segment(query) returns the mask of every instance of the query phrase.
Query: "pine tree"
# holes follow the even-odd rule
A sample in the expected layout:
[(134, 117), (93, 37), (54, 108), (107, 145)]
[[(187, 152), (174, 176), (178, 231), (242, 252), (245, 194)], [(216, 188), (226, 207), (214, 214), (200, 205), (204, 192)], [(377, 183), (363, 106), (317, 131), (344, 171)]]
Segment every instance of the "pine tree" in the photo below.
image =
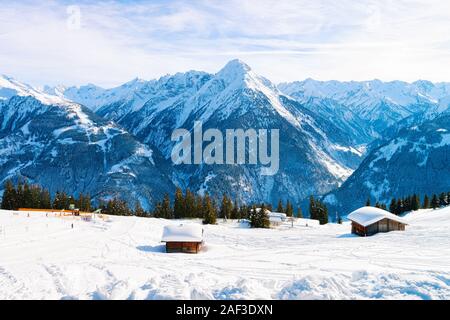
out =
[(7, 210), (17, 210), (17, 194), (14, 186), (11, 180), (7, 180), (5, 183), (4, 188), (4, 192), (1, 205), (1, 208)]
[(213, 204), (208, 194), (205, 194), (205, 195), (203, 199), (203, 205), (202, 209), (203, 213), (203, 224), (216, 224), (216, 212)]
[(61, 209), (65, 209), (65, 210), (69, 209), (70, 205), (70, 200), (68, 196), (65, 192), (62, 192), (60, 195)]
[(24, 206), (24, 196), (23, 183), (21, 178), (19, 178), (18, 181), (16, 195), (16, 204), (17, 208), (23, 208)]
[(446, 193), (442, 192), (439, 196), (439, 206), (442, 207), (447, 205), (447, 197)]
[(168, 194), (166, 193), (162, 202), (161, 213), (161, 217), (165, 219), (172, 219), (173, 217), (173, 211), (171, 207), (170, 198)]
[(231, 214), (231, 219), (240, 219), (239, 211), (239, 207), (237, 201), (238, 200), (235, 200), (233, 206), (233, 208)]
[(138, 201), (136, 201), (134, 211), (134, 215), (138, 217), (144, 217), (146, 216), (146, 212), (145, 211), (142, 207), (140, 202)]
[(42, 208), (41, 203), (41, 193), (42, 191), (40, 186), (36, 185), (31, 185), (33, 186), (30, 186), (31, 199), (30, 202), (31, 206), (30, 208), (38, 209)]
[(270, 228), (270, 220), (265, 205), (263, 205), (260, 211), (258, 217), (259, 215), (259, 223), (261, 228)]
[(327, 224), (329, 219), (328, 214), (328, 209), (326, 206), (326, 205), (319, 201), (317, 205), (319, 221), (321, 225)]
[(105, 210), (106, 214), (111, 215), (115, 214), (114, 213), (114, 206), (113, 201), (115, 200), (110, 199), (107, 203)]
[(75, 207), (81, 211), (83, 211), (84, 213), (83, 206), (84, 201), (84, 197), (83, 193), (80, 193), (77, 199), (74, 199), (75, 205)]
[(87, 212), (91, 212), (91, 199), (89, 194), (88, 194), (84, 196), (83, 207), (83, 211)]
[(199, 195), (197, 195), (195, 203), (196, 208), (195, 211), (195, 217), (198, 218), (202, 218), (203, 220), (203, 198)]
[(397, 201), (396, 215), (401, 215), (403, 212), (403, 203), (402, 199), (399, 198)]
[(226, 194), (223, 194), (220, 210), (220, 217), (226, 219), (230, 218), (233, 207), (231, 200), (228, 198)]
[(433, 194), (431, 202), (431, 206), (433, 209), (437, 209), (439, 206), (439, 200), (436, 194)]
[(396, 214), (397, 210), (397, 202), (395, 198), (393, 198), (390, 203), (389, 207), (389, 211), (394, 214)]
[(161, 202), (157, 202), (153, 211), (153, 216), (156, 218), (162, 218), (162, 204)]
[(253, 205), (250, 210), (248, 216), (249, 222), (250, 220), (250, 226), (252, 227), (257, 223), (257, 219), (256, 215), (257, 213), (257, 209), (255, 205)]
[(250, 210), (251, 210), (248, 206), (244, 205), (242, 205), (239, 209), (239, 218), (242, 219), (249, 219), (250, 214)]
[(23, 208), (32, 208), (32, 195), (29, 184), (26, 182), (25, 181), (23, 188)]
[(317, 220), (318, 220), (316, 208), (316, 205), (314, 197), (311, 194), (309, 202), (309, 211), (310, 219)]
[(420, 209), (420, 197), (417, 195), (415, 193), (412, 197), (412, 201), (411, 206), (412, 211), (416, 211)]
[(283, 204), (281, 199), (280, 199), (277, 206), (277, 212), (282, 213), (284, 212)]
[(196, 213), (195, 198), (194, 194), (188, 189), (187, 188), (185, 195), (185, 216), (191, 218), (196, 217)]
[(129, 207), (126, 201), (118, 199), (116, 197), (111, 200), (108, 201), (107, 205), (105, 210), (107, 214), (112, 215), (129, 216), (133, 214)]
[(404, 198), (403, 203), (403, 212), (411, 211), (412, 209), (412, 203), (411, 198), (412, 197), (408, 196)]
[(424, 197), (424, 201), (422, 207), (423, 209), (427, 209), (430, 208), (430, 203), (428, 195), (425, 195)]
[(285, 212), (288, 217), (292, 217), (293, 215), (293, 210), (294, 210), (292, 205), (288, 199), (286, 206), (286, 212)]
[(41, 192), (40, 197), (41, 208), (44, 209), (51, 209), (51, 198), (50, 193), (47, 189), (43, 189)]
[(173, 207), (174, 218), (177, 219), (183, 218), (185, 217), (185, 213), (184, 211), (185, 207), (183, 194), (181, 189), (180, 188), (176, 188), (174, 200), (174, 209)]
[(53, 201), (53, 209), (55, 209), (59, 210), (63, 209), (64, 203), (63, 205), (62, 192), (61, 194), (58, 190), (55, 195), (55, 197)]
[(313, 196), (311, 196), (310, 199), (310, 219), (316, 220), (320, 220), (319, 221), (321, 225), (326, 224), (327, 224), (329, 219), (328, 214), (328, 209), (326, 205), (324, 203), (319, 200), (315, 200)]
[(371, 202), (370, 197), (368, 197), (366, 202), (365, 206), (371, 206)]

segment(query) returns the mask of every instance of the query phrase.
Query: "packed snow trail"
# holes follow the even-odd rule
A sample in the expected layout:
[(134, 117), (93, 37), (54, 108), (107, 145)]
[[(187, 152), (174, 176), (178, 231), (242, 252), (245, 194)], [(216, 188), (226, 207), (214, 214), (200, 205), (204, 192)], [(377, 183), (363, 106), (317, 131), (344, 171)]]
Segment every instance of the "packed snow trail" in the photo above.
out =
[(59, 218), (34, 212), (29, 217), (23, 212), (0, 211), (0, 299), (405, 299), (450, 299), (450, 207), (439, 210), (424, 210), (410, 214), (405, 219), (410, 223), (405, 232), (394, 232), (363, 238), (350, 235), (350, 224), (308, 227), (286, 224), (276, 229), (266, 230), (247, 229), (234, 221), (206, 227), (206, 246), (199, 255), (179, 254), (166, 254), (160, 241), (164, 225), (181, 223), (177, 221), (131, 217), (109, 217), (109, 221), (96, 220), (88, 222), (67, 218)]

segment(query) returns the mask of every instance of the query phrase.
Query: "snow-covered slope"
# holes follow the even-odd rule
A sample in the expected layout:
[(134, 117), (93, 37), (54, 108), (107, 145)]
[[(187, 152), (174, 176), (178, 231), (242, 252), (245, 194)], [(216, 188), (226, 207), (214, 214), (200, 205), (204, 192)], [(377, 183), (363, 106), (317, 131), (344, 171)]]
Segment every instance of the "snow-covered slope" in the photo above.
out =
[(24, 176), (32, 182), (39, 183), (48, 188), (53, 193), (58, 190), (76, 194), (80, 192), (89, 193), (94, 199), (107, 198), (117, 195), (129, 200), (141, 200), (144, 206), (150, 207), (161, 192), (170, 191), (173, 186), (169, 178), (169, 173), (164, 173), (165, 166), (160, 164), (161, 157), (147, 146), (138, 142), (135, 138), (112, 122), (103, 119), (85, 107), (54, 96), (50, 96), (12, 80), (13, 87), (7, 83), (11, 89), (16, 91), (16, 95), (6, 96), (0, 103), (0, 187), (6, 179)]
[(369, 196), (375, 201), (380, 201), (388, 204), (392, 197), (398, 197), (410, 195), (416, 193), (420, 195), (444, 192), (450, 191), (450, 115), (444, 115), (419, 125), (401, 129), (395, 137), (382, 142), (380, 146), (371, 151), (361, 165), (337, 191), (331, 193), (325, 197), (326, 202), (336, 207), (345, 214), (362, 205)]
[[(192, 129), (195, 121), (202, 121), (204, 129), (215, 128), (225, 132), (225, 129), (280, 129), (280, 171), (275, 177), (265, 177), (260, 174), (261, 166), (175, 166), (174, 183), (199, 191), (208, 190), (216, 196), (226, 192), (247, 201), (251, 200), (276, 202), (278, 198), (300, 199), (312, 193), (322, 193), (330, 190), (344, 181), (360, 163), (363, 154), (352, 146), (361, 141), (348, 134), (343, 126), (337, 126), (329, 117), (320, 114), (281, 94), (274, 84), (253, 72), (249, 66), (238, 60), (232, 60), (215, 75), (192, 71), (164, 77), (156, 81), (147, 82), (139, 91), (132, 89), (128, 95), (121, 94), (124, 86), (110, 90), (109, 96), (119, 97), (98, 108), (97, 101), (102, 99), (93, 99), (94, 103), (87, 106), (96, 110), (97, 114), (117, 122), (131, 132), (143, 142), (159, 150), (169, 162), (174, 143), (170, 139), (173, 130), (179, 128)], [(141, 92), (143, 88), (148, 88), (147, 92), (136, 99), (136, 92)], [(83, 97), (74, 101), (83, 103)]]
[[(412, 213), (405, 218), (409, 224), (404, 232), (394, 232), (363, 238), (351, 236), (349, 224), (306, 227), (301, 223), (288, 224), (269, 230), (244, 228), (235, 221), (205, 227), (205, 247), (198, 255), (180, 254), (166, 254), (160, 241), (164, 226), (181, 222), (147, 218), (125, 217), (109, 217), (108, 222), (98, 218), (91, 222), (35, 214), (0, 212), (0, 299), (450, 299), (450, 208), (433, 211), (428, 210)], [(201, 223), (198, 221), (183, 221), (183, 223)]]

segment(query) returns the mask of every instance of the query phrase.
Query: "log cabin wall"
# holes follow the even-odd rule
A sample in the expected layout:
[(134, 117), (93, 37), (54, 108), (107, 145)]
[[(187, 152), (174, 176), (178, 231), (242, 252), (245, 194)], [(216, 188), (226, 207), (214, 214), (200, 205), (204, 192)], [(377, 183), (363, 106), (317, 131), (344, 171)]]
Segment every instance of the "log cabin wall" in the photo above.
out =
[(198, 253), (201, 249), (201, 243), (197, 242), (167, 242), (166, 245), (166, 252), (169, 253)]
[(382, 220), (377, 222), (369, 226), (365, 227), (357, 223), (352, 221), (352, 233), (357, 234), (361, 236), (370, 236), (380, 232), (382, 233), (392, 231), (405, 231), (405, 225), (396, 221), (391, 220), (387, 219)]

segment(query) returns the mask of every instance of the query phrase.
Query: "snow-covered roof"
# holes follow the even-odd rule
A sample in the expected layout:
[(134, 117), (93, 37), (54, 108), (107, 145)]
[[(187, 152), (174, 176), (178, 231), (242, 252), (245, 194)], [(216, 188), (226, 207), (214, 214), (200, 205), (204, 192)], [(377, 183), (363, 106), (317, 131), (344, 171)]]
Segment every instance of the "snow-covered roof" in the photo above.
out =
[(201, 225), (193, 224), (181, 224), (179, 225), (171, 225), (165, 226), (163, 231), (162, 242), (203, 242), (203, 229)]
[(281, 217), (277, 216), (269, 216), (269, 221), (272, 223), (282, 223), (284, 221)]
[(404, 224), (408, 223), (403, 219), (385, 210), (379, 208), (373, 207), (363, 207), (354, 211), (348, 215), (348, 219), (357, 223), (365, 227), (382, 220), (386, 218)]
[(278, 218), (283, 219), (283, 220), (287, 218), (287, 215), (285, 213), (275, 212), (269, 212), (268, 214), (269, 218)]

